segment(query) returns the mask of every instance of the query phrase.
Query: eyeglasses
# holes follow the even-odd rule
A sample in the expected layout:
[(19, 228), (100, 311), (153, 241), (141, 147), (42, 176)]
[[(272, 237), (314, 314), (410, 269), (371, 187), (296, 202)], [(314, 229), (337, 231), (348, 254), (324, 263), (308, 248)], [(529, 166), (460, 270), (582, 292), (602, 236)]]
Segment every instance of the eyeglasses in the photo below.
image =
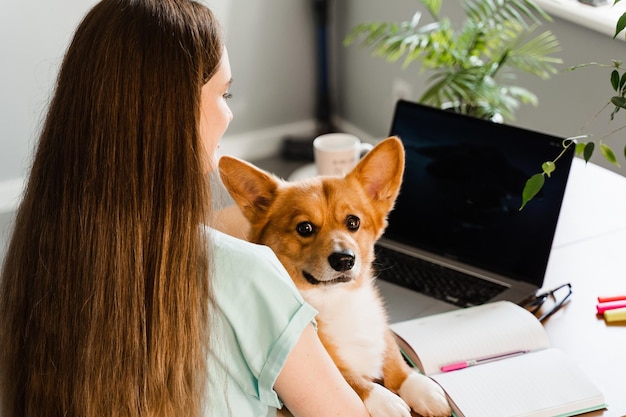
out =
[(567, 283), (548, 291), (536, 295), (527, 302), (521, 305), (527, 309), (538, 318), (539, 321), (542, 321), (549, 317), (561, 308), (570, 297), (572, 294), (572, 287), (570, 283)]

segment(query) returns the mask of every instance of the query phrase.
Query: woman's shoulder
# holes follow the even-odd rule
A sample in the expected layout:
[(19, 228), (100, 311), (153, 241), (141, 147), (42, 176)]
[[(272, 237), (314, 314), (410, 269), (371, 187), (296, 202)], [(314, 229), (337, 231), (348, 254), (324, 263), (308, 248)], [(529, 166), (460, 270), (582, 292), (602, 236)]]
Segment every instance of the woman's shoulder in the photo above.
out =
[(263, 245), (255, 244), (227, 234), (212, 228), (207, 227), (205, 230), (210, 244), (217, 260), (232, 258), (239, 261), (269, 261), (273, 262), (276, 257), (272, 250), (268, 247)]
[(293, 316), (293, 312), (299, 309), (306, 304), (289, 275), (274, 253), (269, 247), (252, 243), (233, 237), (212, 229), (208, 229), (208, 234), (213, 253), (213, 274), (212, 279), (213, 289), (218, 305), (226, 311), (230, 311), (227, 315), (232, 317), (240, 313), (242, 309), (242, 304), (251, 303), (245, 309), (256, 309), (255, 315), (259, 317), (267, 317), (279, 323), (281, 314), (288, 318)]

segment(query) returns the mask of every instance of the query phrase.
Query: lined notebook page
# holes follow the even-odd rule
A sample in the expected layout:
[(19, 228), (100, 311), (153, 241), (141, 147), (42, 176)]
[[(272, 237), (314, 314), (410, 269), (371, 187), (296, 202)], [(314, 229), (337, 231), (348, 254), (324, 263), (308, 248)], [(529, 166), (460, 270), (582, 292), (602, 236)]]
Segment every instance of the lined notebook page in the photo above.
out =
[(547, 417), (573, 415), (588, 411), (604, 408), (604, 401), (601, 393), (572, 361), (561, 352), (555, 349), (547, 349), (495, 362), (482, 364), (461, 370), (430, 376), (442, 386), (454, 403), (458, 416), (473, 417)]
[(535, 351), (549, 347), (548, 337), (540, 322), (529, 312), (513, 303), (504, 300), (475, 307), (457, 310), (427, 317), (391, 324), (392, 330), (412, 347), (418, 356), (423, 371), (427, 376), (439, 373), (442, 366), (455, 362), (476, 359), (493, 355), (523, 350)]

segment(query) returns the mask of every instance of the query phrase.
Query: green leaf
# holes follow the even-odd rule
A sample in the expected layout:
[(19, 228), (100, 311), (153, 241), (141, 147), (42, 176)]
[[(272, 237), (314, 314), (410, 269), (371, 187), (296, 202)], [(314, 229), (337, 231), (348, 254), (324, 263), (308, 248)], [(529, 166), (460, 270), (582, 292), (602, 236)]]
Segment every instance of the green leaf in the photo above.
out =
[(545, 174), (546, 174), (549, 178), (551, 174), (556, 168), (556, 166), (554, 162), (552, 161), (547, 161), (542, 164), (542, 169)]
[(441, 8), (443, 0), (420, 0), (422, 4), (424, 4), (431, 15), (435, 20), (439, 20), (439, 12)]
[(411, 21), (410, 26), (413, 29), (417, 28), (421, 19), (422, 14), (420, 13), (422, 12), (417, 11), (414, 15)]
[(582, 142), (578, 142), (575, 147), (575, 151), (576, 155), (580, 156), (583, 152), (585, 148), (586, 144), (587, 143)]
[(620, 167), (620, 165), (612, 149), (607, 145), (601, 142), (600, 146), (600, 150), (605, 159), (618, 167)]
[(519, 210), (521, 211), (530, 200), (540, 191), (544, 184), (545, 178), (543, 174), (536, 174), (527, 180), (527, 181), (522, 192), (522, 204)]
[(610, 120), (614, 120), (614, 117), (617, 112), (622, 108), (626, 108), (626, 98), (619, 96), (613, 96), (615, 97), (611, 97), (611, 103), (615, 105), (614, 109), (610, 115)]
[(589, 161), (593, 153), (595, 146), (594, 142), (588, 142), (585, 146), (583, 152), (583, 156), (586, 162), (590, 162)]
[(619, 87), (620, 79), (619, 73), (617, 70), (613, 70), (611, 73), (610, 81), (612, 86), (615, 91), (619, 91)]
[(610, 120), (614, 120), (614, 118), (617, 112), (619, 111), (620, 107), (616, 106), (612, 112), (611, 112), (610, 116)]
[(615, 97), (611, 97), (611, 103), (618, 107), (626, 109), (626, 99), (625, 97), (617, 96), (613, 96)]
[(624, 92), (622, 90), (626, 84), (626, 72), (624, 72), (621, 77), (619, 85), (619, 89), (618, 93), (622, 94), (622, 96)]
[(616, 30), (614, 35), (613, 38), (614, 40), (618, 35), (618, 34), (626, 28), (626, 13), (624, 13), (618, 20), (617, 24), (616, 25)]

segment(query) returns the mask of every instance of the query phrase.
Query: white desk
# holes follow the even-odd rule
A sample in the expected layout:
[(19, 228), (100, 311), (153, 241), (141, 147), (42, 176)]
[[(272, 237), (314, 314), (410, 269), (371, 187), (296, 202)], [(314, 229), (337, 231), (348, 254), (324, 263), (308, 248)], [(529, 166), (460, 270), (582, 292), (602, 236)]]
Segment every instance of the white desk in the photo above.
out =
[(551, 288), (568, 281), (572, 283), (573, 293), (571, 301), (544, 323), (552, 344), (566, 352), (589, 375), (602, 391), (609, 406), (607, 410), (586, 414), (590, 416), (621, 417), (626, 415), (626, 323), (609, 325), (595, 315), (598, 295), (612, 295), (626, 293), (626, 178), (600, 167), (575, 159), (569, 181), (546, 275), (545, 288)]
[(567, 245), (594, 238), (626, 229), (626, 178), (620, 175), (591, 163), (587, 164), (580, 158), (575, 157), (570, 174), (553, 246), (555, 250)]

